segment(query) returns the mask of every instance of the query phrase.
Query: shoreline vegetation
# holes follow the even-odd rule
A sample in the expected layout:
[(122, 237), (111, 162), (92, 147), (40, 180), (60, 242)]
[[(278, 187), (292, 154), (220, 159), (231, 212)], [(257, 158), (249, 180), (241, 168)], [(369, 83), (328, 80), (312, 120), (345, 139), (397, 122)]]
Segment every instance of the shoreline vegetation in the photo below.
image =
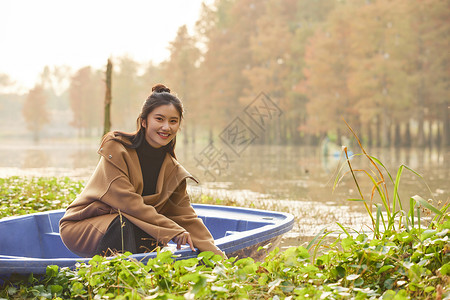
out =
[[(336, 177), (335, 188), (346, 177), (350, 176), (355, 182), (360, 198), (347, 200), (362, 202), (368, 214), (370, 232), (358, 231), (338, 223), (339, 230), (322, 230), (306, 245), (301, 245), (281, 251), (277, 248), (268, 253), (264, 261), (257, 262), (250, 258), (230, 258), (226, 261), (207, 251), (190, 260), (175, 261), (171, 252), (160, 250), (157, 257), (145, 264), (126, 258), (130, 253), (120, 254), (112, 259), (96, 256), (87, 264), (81, 264), (74, 270), (48, 265), (46, 276), (12, 277), (0, 287), (0, 299), (21, 299), (25, 298), (48, 299), (256, 299), (450, 299), (450, 252), (449, 243), (450, 231), (449, 202), (433, 204), (417, 195), (410, 197), (408, 208), (402, 206), (398, 193), (402, 173), (407, 170), (422, 180), (418, 173), (404, 165), (400, 166), (394, 178), (378, 159), (367, 154), (360, 143), (362, 152), (352, 158), (367, 158), (370, 163), (369, 169), (354, 169), (348, 153), (344, 147), (347, 166), (343, 165)], [(66, 207), (83, 188), (85, 182), (73, 180), (67, 177), (12, 177), (0, 178), (0, 218)], [(192, 202), (227, 205), (237, 205), (230, 199), (219, 199), (205, 195), (199, 195)], [(374, 185), (368, 195), (360, 189), (361, 176), (366, 176)], [(259, 251), (267, 251), (262, 246)], [(388, 190), (392, 184), (393, 191)]]

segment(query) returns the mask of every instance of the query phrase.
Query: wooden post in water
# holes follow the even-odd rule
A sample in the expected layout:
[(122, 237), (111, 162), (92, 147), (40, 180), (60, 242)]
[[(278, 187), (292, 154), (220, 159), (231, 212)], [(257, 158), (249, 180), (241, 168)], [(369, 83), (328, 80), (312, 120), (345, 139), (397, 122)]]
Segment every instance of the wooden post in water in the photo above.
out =
[(111, 101), (112, 97), (111, 95), (112, 71), (112, 67), (113, 67), (110, 59), (108, 59), (106, 73), (106, 90), (105, 94), (104, 111), (104, 129), (103, 136), (111, 130)]

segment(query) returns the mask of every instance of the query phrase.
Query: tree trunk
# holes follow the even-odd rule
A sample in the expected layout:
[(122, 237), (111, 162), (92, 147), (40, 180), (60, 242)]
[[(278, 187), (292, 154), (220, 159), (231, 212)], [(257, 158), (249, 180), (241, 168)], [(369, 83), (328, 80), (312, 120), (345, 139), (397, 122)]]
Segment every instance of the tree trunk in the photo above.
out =
[(387, 140), (385, 145), (387, 145), (384, 147), (390, 147), (392, 144), (392, 125), (390, 121), (388, 121), (387, 124)]
[(372, 147), (373, 143), (373, 137), (372, 126), (370, 125), (373, 125), (369, 122), (367, 125), (367, 135), (368, 133), (367, 145), (368, 147)]
[(381, 132), (382, 130), (382, 147), (389, 147), (390, 145), (390, 127), (389, 120), (387, 116), (386, 108), (383, 109), (383, 114), (382, 127)]
[(423, 108), (418, 108), (418, 115), (417, 120), (418, 124), (417, 139), (417, 145), (415, 146), (422, 147), (423, 147), (425, 143), (424, 144), (425, 139), (424, 134), (424, 117)]
[(443, 109), (444, 111), (443, 130), (443, 145), (446, 146), (450, 146), (450, 105), (444, 103)]
[(436, 138), (435, 142), (436, 140), (436, 146), (439, 148), (440, 147), (442, 143), (441, 130), (441, 122), (439, 121), (437, 121), (437, 129)]
[(112, 79), (112, 64), (110, 59), (109, 58), (107, 62), (106, 77), (106, 87), (104, 107), (104, 128), (103, 133), (104, 135), (110, 131), (111, 129), (111, 103), (112, 97), (111, 93)]
[(427, 145), (428, 147), (432, 147), (433, 145), (433, 124), (432, 120), (429, 120), (428, 123), (428, 130)]
[(401, 136), (400, 123), (398, 122), (396, 122), (395, 126), (394, 139), (394, 143), (393, 143), (395, 147), (398, 147), (402, 145), (401, 140)]
[(404, 143), (403, 142), (404, 146), (409, 147), (411, 146), (411, 138), (410, 125), (410, 121), (408, 120), (406, 124), (405, 133), (405, 138), (403, 139)]
[(381, 147), (382, 143), (381, 142), (381, 119), (380, 115), (377, 115), (376, 124), (376, 133), (375, 131), (376, 137), (376, 145), (377, 147)]

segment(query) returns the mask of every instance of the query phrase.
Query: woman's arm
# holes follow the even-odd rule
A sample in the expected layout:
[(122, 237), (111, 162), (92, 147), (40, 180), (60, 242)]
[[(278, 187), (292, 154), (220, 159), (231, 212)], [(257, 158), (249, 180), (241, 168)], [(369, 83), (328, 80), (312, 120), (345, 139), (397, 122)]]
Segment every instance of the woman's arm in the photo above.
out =
[(211, 234), (203, 222), (197, 215), (191, 205), (189, 196), (186, 190), (186, 180), (183, 181), (174, 192), (161, 211), (160, 212), (188, 231), (195, 247), (197, 247), (201, 252), (206, 251), (211, 251), (224, 257), (227, 256), (214, 244), (214, 240)]

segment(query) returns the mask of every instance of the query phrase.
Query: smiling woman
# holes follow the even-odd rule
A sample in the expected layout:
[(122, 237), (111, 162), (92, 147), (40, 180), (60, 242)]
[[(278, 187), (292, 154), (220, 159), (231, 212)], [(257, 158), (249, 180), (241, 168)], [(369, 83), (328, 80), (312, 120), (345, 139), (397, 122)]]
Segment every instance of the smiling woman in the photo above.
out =
[(176, 137), (183, 114), (183, 107), (181, 102), (165, 85), (159, 84), (152, 88), (152, 93), (145, 102), (137, 121), (137, 131), (133, 133), (111, 132), (106, 135), (98, 152), (101, 156), (100, 162), (83, 191), (67, 209), (60, 223), (60, 234), (64, 243), (71, 251), (80, 256), (89, 257), (94, 255), (128, 251), (134, 253), (152, 252), (156, 247), (165, 245), (171, 240), (176, 244), (178, 249), (187, 244), (191, 250), (210, 251), (225, 256), (214, 244), (212, 236), (192, 207), (186, 189), (186, 182), (188, 178), (195, 180), (176, 160), (175, 151)]

